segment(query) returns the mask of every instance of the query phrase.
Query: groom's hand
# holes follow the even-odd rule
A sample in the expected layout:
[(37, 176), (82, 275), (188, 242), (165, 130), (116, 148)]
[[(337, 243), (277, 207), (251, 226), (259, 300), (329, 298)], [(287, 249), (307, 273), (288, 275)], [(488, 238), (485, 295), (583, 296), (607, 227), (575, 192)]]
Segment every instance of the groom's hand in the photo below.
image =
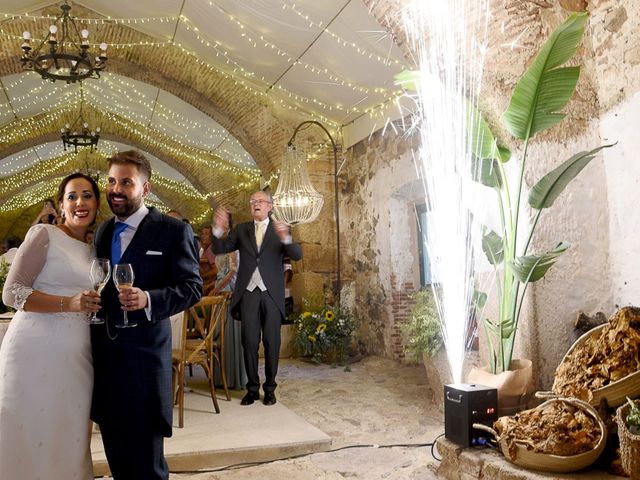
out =
[(124, 289), (119, 293), (118, 298), (122, 306), (122, 310), (131, 311), (143, 309), (147, 306), (147, 296), (144, 291), (136, 287), (132, 287), (127, 289)]

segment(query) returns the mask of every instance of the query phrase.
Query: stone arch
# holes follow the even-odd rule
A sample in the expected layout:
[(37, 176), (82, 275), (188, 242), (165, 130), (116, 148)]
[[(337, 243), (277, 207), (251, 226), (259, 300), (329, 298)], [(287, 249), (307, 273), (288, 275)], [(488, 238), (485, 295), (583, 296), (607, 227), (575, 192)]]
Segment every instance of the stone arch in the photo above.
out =
[[(253, 157), (261, 171), (268, 173), (277, 168), (280, 154), (292, 130), (291, 126), (277, 118), (267, 96), (274, 93), (257, 94), (230, 75), (203, 64), (197, 58), (175, 46), (163, 46), (160, 54), (149, 55), (149, 48), (112, 49), (107, 70), (155, 86), (176, 96), (211, 117), (233, 135)], [(7, 36), (0, 40), (0, 76), (23, 72), (19, 59), (19, 46), (15, 40)], [(152, 42), (156, 39), (122, 25), (107, 25), (101, 32), (101, 38), (109, 43), (122, 44), (141, 42)], [(34, 29), (33, 22), (19, 19), (6, 22), (3, 27), (8, 34), (20, 36), (25, 28)], [(79, 17), (100, 17), (95, 11), (74, 4), (74, 14)]]

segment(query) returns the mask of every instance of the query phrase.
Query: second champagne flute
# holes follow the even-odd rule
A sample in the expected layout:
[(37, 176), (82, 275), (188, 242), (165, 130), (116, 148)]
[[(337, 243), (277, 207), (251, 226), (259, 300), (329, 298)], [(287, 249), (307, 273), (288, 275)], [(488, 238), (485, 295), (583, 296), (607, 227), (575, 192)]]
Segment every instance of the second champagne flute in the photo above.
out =
[[(113, 277), (114, 283), (116, 287), (120, 292), (133, 286), (134, 278), (134, 272), (131, 264), (117, 264), (114, 268)], [(122, 324), (116, 324), (116, 328), (128, 328), (137, 326), (137, 323), (128, 321), (127, 311), (123, 310), (124, 319)]]
[[(111, 264), (108, 259), (100, 258), (94, 258), (92, 261), (90, 271), (90, 278), (96, 292), (100, 294), (106, 285), (111, 275)], [(102, 324), (105, 320), (97, 316), (95, 312), (90, 315), (88, 322), (90, 324)]]

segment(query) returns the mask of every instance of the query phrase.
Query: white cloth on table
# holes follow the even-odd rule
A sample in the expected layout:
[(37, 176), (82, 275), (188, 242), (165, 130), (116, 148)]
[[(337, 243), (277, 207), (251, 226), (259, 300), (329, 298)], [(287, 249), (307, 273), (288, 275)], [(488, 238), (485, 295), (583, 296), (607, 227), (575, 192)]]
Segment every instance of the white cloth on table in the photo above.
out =
[[(89, 439), (89, 419), (93, 382), (93, 374), (89, 327), (86, 314), (62, 313), (41, 313), (18, 311), (13, 318), (0, 348), (0, 479), (93, 479)], [(91, 251), (89, 245), (71, 238), (54, 225), (40, 224), (31, 228), (12, 265), (3, 294), (4, 302), (22, 309), (24, 303), (19, 296), (31, 289), (53, 295), (70, 296), (92, 287), (89, 275)]]

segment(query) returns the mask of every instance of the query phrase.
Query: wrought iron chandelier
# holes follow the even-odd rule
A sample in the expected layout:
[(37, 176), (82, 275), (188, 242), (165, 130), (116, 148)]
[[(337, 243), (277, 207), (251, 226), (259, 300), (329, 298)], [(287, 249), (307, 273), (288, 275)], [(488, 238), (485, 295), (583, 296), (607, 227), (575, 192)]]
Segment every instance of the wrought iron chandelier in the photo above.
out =
[(71, 7), (66, 1), (61, 6), (62, 12), (55, 20), (42, 40), (36, 47), (32, 49), (32, 40), (30, 32), (26, 31), (23, 33), (22, 54), (21, 60), (24, 70), (37, 72), (45, 79), (52, 81), (61, 80), (71, 83), (88, 78), (99, 78), (100, 72), (106, 65), (107, 58), (106, 54), (107, 44), (103, 42), (100, 46), (100, 53), (94, 58), (89, 51), (89, 32), (86, 28), (79, 31), (73, 17), (69, 14)]
[(77, 153), (79, 147), (89, 147), (92, 153), (95, 147), (96, 147), (100, 137), (100, 127), (96, 128), (95, 130), (91, 131), (88, 124), (83, 117), (83, 108), (84, 98), (82, 84), (80, 82), (80, 110), (78, 118), (74, 122), (73, 124), (66, 124), (64, 128), (61, 129), (61, 136), (63, 143), (64, 151), (67, 151), (67, 147), (73, 146), (75, 152)]

